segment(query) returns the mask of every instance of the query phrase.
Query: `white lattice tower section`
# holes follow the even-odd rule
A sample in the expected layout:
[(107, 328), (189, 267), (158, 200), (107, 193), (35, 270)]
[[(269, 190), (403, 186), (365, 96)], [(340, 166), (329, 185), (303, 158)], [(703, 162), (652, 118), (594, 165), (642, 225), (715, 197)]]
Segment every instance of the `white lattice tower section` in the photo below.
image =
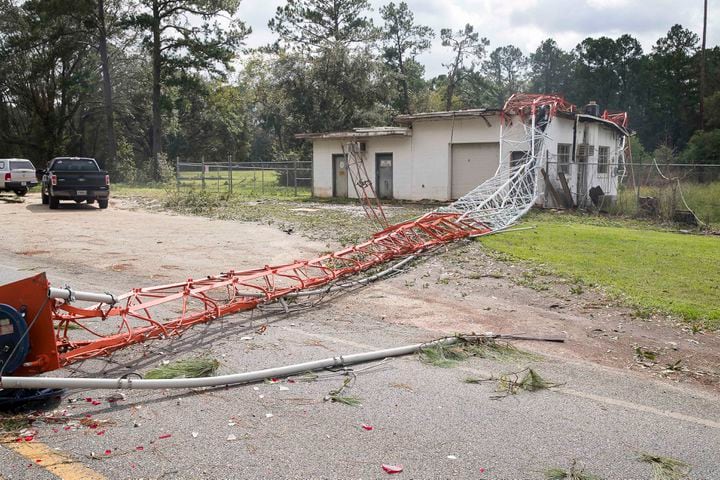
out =
[(575, 108), (560, 97), (540, 95), (514, 94), (507, 102), (503, 110), (500, 137), (500, 161), (495, 175), (447, 207), (439, 209), (444, 212), (460, 213), (463, 220), (470, 220), (496, 231), (506, 228), (514, 223), (532, 207), (538, 195), (538, 173), (547, 154), (547, 146), (550, 140), (548, 134), (553, 119), (558, 110), (571, 111)]

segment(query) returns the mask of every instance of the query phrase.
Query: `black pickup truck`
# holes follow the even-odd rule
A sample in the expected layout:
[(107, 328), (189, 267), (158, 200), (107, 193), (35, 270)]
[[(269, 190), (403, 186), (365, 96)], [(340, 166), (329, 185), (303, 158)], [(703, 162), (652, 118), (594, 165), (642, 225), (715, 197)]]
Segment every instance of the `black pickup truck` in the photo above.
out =
[(58, 157), (51, 160), (46, 169), (37, 172), (41, 174), (42, 204), (49, 204), (49, 208), (54, 209), (58, 208), (60, 200), (72, 200), (79, 204), (84, 201), (91, 204), (97, 201), (101, 209), (107, 208), (109, 197), (109, 176), (106, 171), (100, 169), (96, 161), (91, 158), (67, 157)]

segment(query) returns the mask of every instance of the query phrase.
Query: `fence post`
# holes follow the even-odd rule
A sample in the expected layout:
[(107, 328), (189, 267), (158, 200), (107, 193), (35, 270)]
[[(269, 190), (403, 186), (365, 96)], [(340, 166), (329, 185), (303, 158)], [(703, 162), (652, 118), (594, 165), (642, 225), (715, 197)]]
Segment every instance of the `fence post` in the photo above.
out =
[(298, 162), (297, 158), (294, 162), (294, 196), (297, 197), (298, 193), (297, 194), (298, 180), (297, 176), (298, 174)]
[(204, 154), (201, 158), (201, 187), (204, 192), (205, 190), (205, 159)]
[(264, 195), (264, 165), (261, 165), (261, 195)]
[(229, 153), (228, 158), (228, 165), (229, 187), (229, 193), (232, 194), (233, 190), (233, 168), (232, 170), (233, 164), (233, 155)]
[(179, 193), (180, 189), (180, 169), (179, 156), (176, 156), (176, 189)]

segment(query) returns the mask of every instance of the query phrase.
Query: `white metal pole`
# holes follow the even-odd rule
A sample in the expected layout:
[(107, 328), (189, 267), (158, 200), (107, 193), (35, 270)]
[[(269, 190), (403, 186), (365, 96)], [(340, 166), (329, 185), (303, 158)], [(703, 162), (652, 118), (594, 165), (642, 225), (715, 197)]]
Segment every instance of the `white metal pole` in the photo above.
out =
[(339, 356), (297, 364), (243, 373), (210, 377), (175, 379), (134, 379), (128, 378), (106, 379), (99, 378), (21, 377), (5, 376), (0, 379), (0, 388), (35, 388), (127, 389), (201, 388), (257, 382), (268, 378), (285, 377), (321, 369), (339, 367), (376, 360), (415, 353), (421, 349), (438, 345), (452, 345), (458, 341), (460, 337), (450, 337), (431, 342), (415, 344), (363, 353)]
[(117, 300), (115, 296), (109, 293), (97, 293), (73, 290), (69, 287), (63, 288), (54, 288), (52, 287), (48, 289), (48, 298), (62, 299), (68, 301), (73, 301), (75, 300), (102, 303), (111, 305), (115, 304)]

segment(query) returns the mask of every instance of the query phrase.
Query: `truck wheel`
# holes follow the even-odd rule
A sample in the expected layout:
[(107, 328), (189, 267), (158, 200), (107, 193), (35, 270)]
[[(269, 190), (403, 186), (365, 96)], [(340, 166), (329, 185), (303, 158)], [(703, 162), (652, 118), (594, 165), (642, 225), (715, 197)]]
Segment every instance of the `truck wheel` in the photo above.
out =
[(41, 195), (42, 203), (43, 205), (47, 205), (49, 202), (49, 198), (47, 194), (43, 191), (41, 191)]
[(21, 197), (25, 196), (28, 192), (28, 189), (26, 188), (21, 188), (16, 190), (15, 191), (16, 195), (20, 197)]
[(108, 199), (98, 199), (98, 204), (100, 209), (106, 209), (108, 206)]
[(59, 206), (59, 199), (56, 198), (50, 194), (49, 197), (49, 208), (52, 209), (57, 209)]

